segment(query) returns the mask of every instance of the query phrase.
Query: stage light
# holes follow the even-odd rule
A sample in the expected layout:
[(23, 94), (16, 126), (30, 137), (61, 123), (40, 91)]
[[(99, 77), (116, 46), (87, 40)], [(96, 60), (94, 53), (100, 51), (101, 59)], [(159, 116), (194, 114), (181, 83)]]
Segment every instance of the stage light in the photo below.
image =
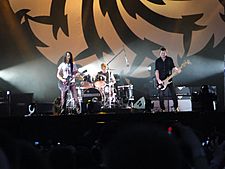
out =
[(149, 77), (151, 70), (151, 66), (133, 66), (131, 67), (135, 70), (132, 74), (133, 76), (145, 78)]
[(149, 65), (147, 68), (148, 71), (151, 71), (152, 69), (151, 65), (150, 67)]
[[(39, 59), (30, 60), (30, 61), (15, 65), (4, 69), (0, 71), (1, 78), (4, 82), (8, 83), (11, 88), (15, 91), (18, 91), (22, 93), (38, 93), (38, 95), (35, 95), (36, 99), (45, 99), (51, 96), (52, 95), (54, 95), (53, 91), (51, 91), (47, 88), (43, 88), (43, 84), (51, 85), (50, 84), (49, 77), (47, 73), (44, 72), (51, 71), (51, 68), (43, 69), (43, 63), (45, 63), (43, 59), (41, 58), (37, 58)], [(47, 94), (48, 91), (48, 96)]]
[(7, 90), (6, 93), (8, 95), (10, 95), (10, 91)]
[(222, 72), (223, 72), (224, 66), (224, 61), (212, 58), (205, 58), (202, 56), (191, 56), (190, 59), (192, 63), (192, 64), (186, 67), (183, 71), (184, 71), (188, 74), (189, 74), (187, 79), (187, 76), (182, 76), (182, 71), (180, 75), (178, 75), (182, 82), (185, 83), (191, 83), (197, 81), (201, 81), (199, 80), (205, 79), (209, 77), (214, 76)]
[(39, 141), (35, 141), (34, 144), (36, 146), (37, 146), (41, 143)]

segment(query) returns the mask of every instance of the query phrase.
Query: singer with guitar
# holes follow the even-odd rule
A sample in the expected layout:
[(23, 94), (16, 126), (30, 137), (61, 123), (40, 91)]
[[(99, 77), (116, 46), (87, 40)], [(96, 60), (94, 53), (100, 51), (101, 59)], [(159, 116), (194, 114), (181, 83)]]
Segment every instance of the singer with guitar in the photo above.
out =
[(61, 94), (61, 114), (64, 113), (65, 113), (66, 107), (66, 95), (69, 89), (70, 91), (71, 89), (72, 96), (74, 100), (76, 106), (77, 112), (79, 108), (80, 109), (76, 88), (75, 77), (80, 75), (79, 74), (77, 67), (75, 63), (71, 52), (67, 51), (63, 56), (63, 62), (58, 66), (57, 75), (58, 81), (59, 79), (58, 86), (59, 87)]
[[(162, 47), (161, 49), (160, 47), (160, 54), (159, 52), (160, 57), (155, 61), (155, 74), (157, 82), (159, 87), (158, 88), (159, 97), (160, 107), (163, 112), (165, 111), (164, 98), (165, 94), (164, 85), (164, 80), (170, 75), (174, 72), (179, 73), (181, 72), (181, 69), (176, 67), (174, 64), (173, 59), (167, 55), (167, 51), (166, 48)], [(165, 87), (169, 89), (172, 96), (173, 103), (174, 109), (175, 111), (179, 111), (177, 98), (175, 88), (172, 82), (165, 85), (168, 85)], [(163, 88), (163, 90), (160, 89)], [(171, 78), (170, 81), (172, 80)]]

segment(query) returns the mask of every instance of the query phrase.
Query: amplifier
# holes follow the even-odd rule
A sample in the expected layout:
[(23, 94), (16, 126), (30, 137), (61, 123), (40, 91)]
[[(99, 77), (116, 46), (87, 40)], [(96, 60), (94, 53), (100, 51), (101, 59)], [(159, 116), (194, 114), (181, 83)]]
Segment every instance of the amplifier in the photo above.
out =
[(0, 103), (8, 102), (8, 96), (6, 91), (0, 91)]
[(5, 117), (10, 116), (10, 108), (8, 102), (0, 102), (0, 117)]
[[(190, 111), (192, 111), (192, 106), (191, 97), (189, 96), (178, 96), (178, 106), (180, 110), (181, 111), (185, 112)], [(169, 112), (174, 111), (173, 102), (173, 100), (171, 99), (165, 99), (164, 102), (165, 107), (167, 112)], [(151, 100), (151, 101), (154, 105), (152, 110), (153, 112), (157, 112), (161, 110), (160, 107), (159, 103), (159, 99), (153, 99), (155, 100)]]
[(29, 104), (33, 102), (33, 93), (19, 93), (17, 94), (11, 94), (11, 115), (14, 116), (23, 116), (29, 114), (29, 109), (28, 111)]

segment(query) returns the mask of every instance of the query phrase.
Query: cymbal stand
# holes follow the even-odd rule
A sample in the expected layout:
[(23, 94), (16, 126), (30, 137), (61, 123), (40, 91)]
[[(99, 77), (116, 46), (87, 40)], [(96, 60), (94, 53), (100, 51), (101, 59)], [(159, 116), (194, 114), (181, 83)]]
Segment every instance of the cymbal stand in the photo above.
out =
[(110, 82), (111, 76), (111, 71), (110, 73), (109, 68), (107, 72), (108, 72), (108, 82), (107, 82), (109, 86), (107, 87), (109, 87), (108, 90), (109, 93), (108, 100), (109, 105), (108, 105), (110, 109), (112, 105), (111, 104), (111, 98), (112, 100), (111, 95), (111, 86)]
[(114, 90), (113, 86), (114, 84), (112, 82), (112, 78), (113, 80), (112, 76), (112, 72), (109, 71), (111, 69), (108, 69), (108, 82), (107, 81), (108, 85), (108, 93), (109, 91), (108, 96), (108, 107), (111, 108), (112, 108), (112, 102), (114, 94)]
[(119, 51), (107, 64), (108, 74), (108, 78), (109, 92), (109, 98), (108, 96), (109, 104), (109, 108), (113, 107), (112, 106), (112, 97), (113, 99), (112, 94), (113, 96), (114, 92), (113, 90), (111, 94), (112, 86), (113, 84), (111, 82), (112, 76), (111, 78), (112, 74), (109, 70), (111, 70), (109, 68), (109, 64), (118, 56), (125, 50), (123, 49)]

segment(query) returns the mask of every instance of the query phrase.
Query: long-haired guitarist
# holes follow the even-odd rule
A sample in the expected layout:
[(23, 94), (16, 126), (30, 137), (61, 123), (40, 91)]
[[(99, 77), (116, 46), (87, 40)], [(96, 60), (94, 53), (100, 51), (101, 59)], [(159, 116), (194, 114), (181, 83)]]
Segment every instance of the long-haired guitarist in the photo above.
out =
[[(159, 52), (160, 57), (155, 61), (155, 74), (158, 85), (158, 89), (159, 97), (160, 107), (162, 111), (165, 111), (165, 107), (164, 102), (165, 91), (164, 89), (162, 90), (160, 89), (164, 88), (164, 80), (175, 71), (175, 72), (180, 73), (181, 71), (181, 69), (179, 69), (175, 66), (172, 58), (167, 55), (167, 51), (166, 48), (162, 47), (160, 49), (160, 54)], [(176, 94), (175, 88), (172, 82), (168, 84), (165, 85), (167, 85), (166, 87), (170, 90), (172, 97), (175, 111), (179, 111), (178, 106), (178, 102)]]
[(66, 92), (70, 89), (76, 105), (79, 106), (78, 98), (76, 89), (75, 76), (77, 76), (79, 73), (76, 65), (71, 52), (67, 51), (63, 56), (63, 61), (58, 67), (57, 73), (57, 77), (59, 80), (58, 86), (61, 92), (61, 106), (62, 110), (65, 110), (65, 102)]

